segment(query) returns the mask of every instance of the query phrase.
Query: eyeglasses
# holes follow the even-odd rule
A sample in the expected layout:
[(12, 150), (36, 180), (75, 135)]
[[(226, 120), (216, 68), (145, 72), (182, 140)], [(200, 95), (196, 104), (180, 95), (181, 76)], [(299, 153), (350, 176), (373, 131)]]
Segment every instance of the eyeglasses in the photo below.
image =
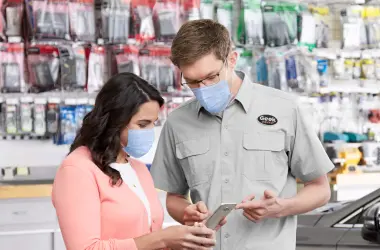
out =
[[(183, 87), (185, 85), (186, 85), (191, 88), (199, 88), (201, 83), (206, 86), (211, 86), (219, 82), (220, 80), (220, 74), (225, 64), (223, 61), (223, 64), (221, 68), (217, 74), (213, 75), (211, 75), (201, 80), (186, 82), (181, 83)], [(181, 79), (183, 79), (183, 75), (181, 72)]]

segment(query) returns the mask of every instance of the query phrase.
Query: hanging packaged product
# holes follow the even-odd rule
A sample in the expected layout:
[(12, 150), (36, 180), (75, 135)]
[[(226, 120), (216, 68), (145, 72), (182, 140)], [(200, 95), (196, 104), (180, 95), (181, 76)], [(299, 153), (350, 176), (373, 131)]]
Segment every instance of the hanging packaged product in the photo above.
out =
[(295, 91), (298, 89), (298, 72), (296, 60), (296, 56), (294, 54), (290, 53), (285, 55), (286, 76), (287, 84), (290, 90)]
[(60, 84), (64, 90), (80, 90), (78, 89), (84, 90), (86, 86), (87, 74), (87, 68), (84, 48), (78, 44), (66, 44), (68, 45), (61, 44), (59, 47), (60, 69)]
[(56, 97), (53, 97), (48, 99), (46, 117), (47, 131), (48, 135), (52, 136), (56, 134), (58, 130), (59, 114), (59, 110), (60, 98)]
[(225, 26), (229, 32), (231, 36), (233, 36), (232, 31), (233, 6), (233, 2), (229, 1), (225, 1), (227, 2), (221, 2), (217, 7), (217, 21), (221, 24)]
[(202, 19), (201, 18), (201, 17), (200, 4), (201, 6), (200, 0), (180, 0), (181, 18), (180, 17), (181, 23), (183, 23), (189, 21)]
[(96, 38), (95, 27), (95, 5), (94, 0), (69, 0), (69, 7), (70, 29), (71, 37), (76, 41), (95, 42)]
[(260, 48), (255, 48), (252, 53), (253, 57), (252, 60), (253, 58), (252, 66), (253, 64), (252, 71), (252, 76), (253, 74), (252, 80), (255, 82), (265, 85), (267, 85), (268, 81), (268, 73), (267, 64), (265, 56), (264, 49)]
[(329, 76), (328, 59), (317, 59), (317, 69), (319, 74), (319, 78), (320, 84), (319, 82), (320, 87), (328, 87), (329, 83)]
[(37, 136), (45, 136), (47, 132), (46, 119), (47, 99), (45, 98), (36, 98), (34, 101), (34, 126), (34, 135)]
[(328, 7), (324, 6), (310, 6), (310, 9), (315, 21), (315, 43), (317, 48), (328, 48), (329, 40), (329, 23), (331, 19), (330, 15), (330, 11)]
[(56, 142), (59, 145), (72, 144), (75, 138), (77, 129), (77, 125), (75, 119), (76, 101), (72, 99), (66, 99), (64, 105), (60, 105), (59, 110), (60, 117), (59, 118), (59, 123), (58, 134)]
[(109, 44), (122, 43), (127, 43), (129, 38), (130, 32), (130, 20), (131, 16), (130, 11), (131, 3), (130, 5), (130, 0), (103, 0), (101, 9), (102, 23), (101, 36), (105, 43)]
[(60, 89), (58, 76), (59, 76), (60, 63), (59, 60), (59, 51), (58, 47), (50, 45), (34, 44), (36, 45), (30, 45), (27, 51), (27, 59), (29, 78), (30, 87), (33, 92), (40, 92), (47, 91), (55, 89)]
[(159, 86), (157, 75), (157, 63), (156, 50), (151, 46), (142, 49), (140, 49), (139, 54), (140, 76), (144, 79), (150, 84), (157, 88), (157, 90)]
[[(0, 18), (4, 20), (0, 20), (3, 24), (3, 29), (0, 30), (0, 34), (2, 31), (7, 38), (8, 36), (8, 42), (11, 36), (12, 37), (16, 37), (21, 38), (22, 36), (22, 24), (24, 9), (23, 0), (0, 0), (0, 2), (3, 1), (0, 5), (2, 14), (0, 14), (3, 18)], [(1, 23), (0, 26), (2, 26)]]
[(31, 134), (33, 131), (33, 98), (30, 96), (25, 96), (20, 98), (20, 133), (25, 135), (26, 134)]
[(153, 17), (155, 32), (156, 41), (163, 42), (169, 42), (173, 40), (178, 30), (180, 25), (179, 6), (177, 0), (157, 0), (155, 5), (153, 9)]
[(169, 58), (171, 53), (171, 50), (169, 46), (160, 46), (155, 49), (156, 72), (156, 76), (157, 80), (156, 81), (158, 90), (162, 93), (173, 93), (175, 90), (180, 88), (179, 84), (178, 84), (176, 67), (172, 64)]
[(344, 62), (344, 74), (343, 79), (351, 79), (353, 78), (353, 74), (354, 60), (353, 61), (350, 57), (350, 59), (345, 59)]
[(240, 54), (236, 67), (236, 70), (239, 70), (244, 72), (249, 78), (250, 79), (254, 81), (256, 80), (255, 77), (256, 76), (255, 72), (255, 68), (253, 65), (253, 55), (252, 50), (243, 50)]
[(356, 59), (354, 60), (353, 73), (353, 79), (360, 79), (361, 77), (361, 59)]
[(19, 106), (20, 104), (18, 99), (16, 98), (7, 98), (5, 101), (4, 112), (3, 110), (4, 115), (4, 119), (5, 133), (8, 135), (17, 135), (19, 131), (18, 126), (19, 128)]
[(213, 1), (211, 0), (201, 0), (200, 6), (200, 10), (201, 18), (204, 19), (214, 19), (214, 10)]
[(380, 14), (380, 10), (378, 7), (366, 6), (365, 6), (362, 13), (363, 18), (364, 18), (366, 33), (368, 45), (368, 48), (379, 48), (380, 44)]
[(3, 97), (1, 95), (0, 98), (0, 137), (3, 137), (4, 135), (4, 126), (5, 128), (4, 121), (4, 113), (5, 101)]
[(90, 93), (96, 92), (100, 90), (104, 83), (108, 80), (109, 76), (108, 77), (107, 61), (106, 50), (104, 46), (97, 45), (93, 45), (89, 56), (88, 67), (88, 78), (87, 91)]
[(26, 85), (24, 77), (24, 43), (0, 43), (0, 63), (1, 67), (0, 74), (0, 87), (2, 92), (10, 93), (25, 92), (26, 90)]
[(311, 51), (316, 47), (316, 24), (315, 20), (313, 16), (308, 10), (303, 7), (302, 6), (302, 11), (299, 16), (299, 46), (302, 46), (308, 48), (310, 52)]
[(278, 47), (287, 45), (291, 43), (291, 41), (287, 23), (283, 20), (280, 14), (283, 10), (281, 5), (274, 2), (270, 2), (264, 4), (263, 10), (264, 32), (265, 44), (270, 47)]
[(363, 10), (361, 6), (350, 6), (345, 9), (341, 11), (340, 16), (341, 14), (342, 32), (342, 48), (347, 49), (359, 49), (367, 46), (367, 40), (365, 28), (364, 23), (362, 17), (362, 12)]
[(84, 118), (87, 113), (87, 109), (86, 108), (88, 103), (88, 99), (84, 98), (82, 99), (77, 100), (77, 104), (75, 107), (75, 115), (76, 129), (78, 130), (82, 127), (83, 121)]
[(375, 71), (376, 79), (379, 80), (380, 80), (380, 58), (376, 58), (375, 63)]
[(5, 30), (5, 20), (3, 12), (3, 1), (0, 1), (0, 41), (6, 41)]
[(298, 42), (298, 15), (300, 10), (299, 9), (299, 5), (294, 3), (283, 3), (282, 6), (282, 11), (278, 12), (282, 20), (286, 23), (288, 31), (290, 42), (292, 44), (297, 44)]
[(137, 46), (131, 45), (114, 45), (112, 49), (113, 54), (112, 73), (113, 75), (119, 73), (123, 73), (127, 72), (137, 74), (135, 75), (140, 75), (139, 62), (139, 49)]
[(376, 78), (375, 71), (375, 62), (374, 60), (370, 58), (365, 58), (367, 59), (363, 59), (361, 64), (362, 66), (362, 78), (365, 79), (371, 80)]
[(32, 28), (32, 35), (36, 40), (49, 38), (52, 39), (64, 39), (69, 40), (71, 39), (70, 35), (68, 6), (69, 0), (32, 0), (32, 7), (33, 19), (29, 18), (30, 25)]
[(264, 45), (263, 21), (263, 17), (261, 9), (261, 5), (259, 0), (247, 0), (245, 5), (244, 8), (244, 19), (246, 39), (246, 44), (253, 45)]
[[(133, 18), (132, 19), (134, 31), (135, 39), (139, 41), (146, 41), (155, 39), (155, 30), (153, 20), (153, 16), (152, 11), (155, 1), (149, 0), (131, 0)], [(164, 22), (166, 20), (163, 18)]]
[(284, 52), (281, 50), (276, 49), (266, 50), (266, 56), (268, 64), (268, 86), (274, 88), (285, 91), (289, 91), (288, 90), (286, 75), (286, 65), (285, 61)]

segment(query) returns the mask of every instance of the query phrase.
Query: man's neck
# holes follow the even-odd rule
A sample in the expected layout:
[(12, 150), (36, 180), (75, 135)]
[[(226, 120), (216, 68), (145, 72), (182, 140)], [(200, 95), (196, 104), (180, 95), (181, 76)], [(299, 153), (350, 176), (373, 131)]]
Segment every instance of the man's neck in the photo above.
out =
[(232, 76), (231, 93), (233, 97), (237, 97), (236, 96), (242, 84), (243, 80), (241, 79), (240, 78), (234, 71), (232, 75)]

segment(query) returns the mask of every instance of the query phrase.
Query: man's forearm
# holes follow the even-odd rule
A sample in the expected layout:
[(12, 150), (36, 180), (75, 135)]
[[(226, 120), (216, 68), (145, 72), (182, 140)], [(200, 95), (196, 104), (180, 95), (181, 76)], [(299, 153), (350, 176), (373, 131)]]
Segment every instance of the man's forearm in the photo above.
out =
[(192, 204), (185, 196), (180, 196), (182, 195), (168, 193), (167, 196), (166, 204), (168, 212), (171, 217), (178, 222), (182, 224), (184, 224), (183, 218), (184, 216), (184, 212), (185, 208)]
[(326, 181), (321, 181), (306, 183), (304, 187), (299, 191), (297, 195), (291, 198), (282, 200), (284, 207), (284, 209), (280, 215), (280, 217), (285, 216), (301, 214), (311, 211), (326, 204), (329, 201), (331, 193), (329, 184), (326, 178)]

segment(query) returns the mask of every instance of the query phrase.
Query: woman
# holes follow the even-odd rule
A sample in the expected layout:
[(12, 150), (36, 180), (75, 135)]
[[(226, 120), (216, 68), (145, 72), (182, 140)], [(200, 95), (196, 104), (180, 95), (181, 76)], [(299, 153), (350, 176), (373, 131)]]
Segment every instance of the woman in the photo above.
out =
[(162, 229), (163, 219), (163, 211), (149, 171), (144, 164), (131, 158), (138, 158), (149, 152), (154, 140), (154, 124), (158, 117), (159, 111), (164, 102), (158, 91), (136, 75), (129, 73), (123, 73), (113, 77), (106, 83), (97, 96), (94, 109), (86, 116), (71, 148), (70, 153), (63, 162), (58, 171), (54, 182), (52, 197), (67, 250), (116, 250), (157, 249), (169, 248), (174, 249), (207, 249), (215, 245), (214, 231), (202, 226), (189, 227), (180, 225)]

